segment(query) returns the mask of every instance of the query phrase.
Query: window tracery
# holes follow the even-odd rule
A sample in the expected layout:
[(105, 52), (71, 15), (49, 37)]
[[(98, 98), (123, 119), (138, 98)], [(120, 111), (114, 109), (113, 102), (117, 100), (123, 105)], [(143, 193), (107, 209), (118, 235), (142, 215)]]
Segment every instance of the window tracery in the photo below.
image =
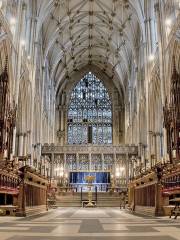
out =
[(84, 76), (76, 86), (72, 92), (70, 102), (68, 114), (68, 144), (112, 144), (112, 106), (110, 98), (108, 93), (102, 82), (94, 75), (90, 72)]

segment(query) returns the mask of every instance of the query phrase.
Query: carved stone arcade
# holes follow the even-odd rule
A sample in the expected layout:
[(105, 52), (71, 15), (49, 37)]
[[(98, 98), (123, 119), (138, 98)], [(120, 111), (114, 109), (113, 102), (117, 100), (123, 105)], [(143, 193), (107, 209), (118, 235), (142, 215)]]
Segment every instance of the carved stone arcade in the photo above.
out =
[[(111, 176), (111, 184), (117, 186), (127, 186), (130, 171), (129, 166), (132, 158), (137, 156), (138, 152), (138, 147), (129, 145), (113, 146), (109, 145), (105, 146), (85, 145), (80, 146), (76, 145), (72, 145), (60, 146), (52, 144), (51, 145), (45, 144), (42, 148), (42, 155), (44, 158), (48, 158), (51, 164), (51, 175), (50, 177), (54, 179), (58, 178), (59, 173), (56, 171), (63, 171), (62, 175), (64, 183), (68, 184), (70, 172), (110, 172)], [(119, 175), (121, 176), (116, 177), (116, 173), (118, 169), (123, 169), (125, 170)]]

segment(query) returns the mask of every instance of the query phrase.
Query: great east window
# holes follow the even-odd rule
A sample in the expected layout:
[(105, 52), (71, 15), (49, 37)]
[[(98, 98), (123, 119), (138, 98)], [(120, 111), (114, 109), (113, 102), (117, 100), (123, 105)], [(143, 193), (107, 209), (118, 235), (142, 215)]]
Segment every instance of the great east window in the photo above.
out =
[(93, 74), (89, 72), (80, 80), (73, 90), (71, 94), (70, 102), (68, 112), (68, 144), (112, 144), (112, 104), (107, 90), (101, 81)]

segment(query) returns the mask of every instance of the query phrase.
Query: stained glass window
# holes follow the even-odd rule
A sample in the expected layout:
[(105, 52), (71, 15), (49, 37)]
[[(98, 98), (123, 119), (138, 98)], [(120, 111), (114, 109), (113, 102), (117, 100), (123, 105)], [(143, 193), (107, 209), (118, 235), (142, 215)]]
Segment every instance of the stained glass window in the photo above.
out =
[(93, 74), (89, 72), (81, 79), (74, 89), (71, 94), (70, 103), (68, 113), (68, 144), (112, 144), (112, 106), (110, 98), (108, 93), (102, 82)]

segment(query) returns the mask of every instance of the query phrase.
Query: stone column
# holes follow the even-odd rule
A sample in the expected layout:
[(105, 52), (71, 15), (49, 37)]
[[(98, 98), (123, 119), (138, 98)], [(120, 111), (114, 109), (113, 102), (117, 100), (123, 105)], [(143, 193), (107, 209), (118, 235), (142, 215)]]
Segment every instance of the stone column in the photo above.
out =
[(159, 131), (157, 134), (156, 132), (156, 143), (157, 147), (156, 145), (157, 153), (157, 161), (160, 162), (161, 160), (160, 152), (161, 142), (161, 135)]
[[(63, 106), (60, 106), (60, 111), (59, 109), (60, 113), (60, 130), (62, 134), (64, 130), (64, 113)], [(64, 142), (64, 138), (63, 133), (60, 139), (60, 143), (63, 147)]]
[(64, 108), (64, 113), (63, 117), (64, 121), (64, 126), (63, 124), (64, 128), (64, 131), (63, 144), (67, 144), (67, 129), (68, 131), (67, 126), (67, 111), (68, 111), (65, 105)]
[(154, 142), (154, 151), (155, 159), (155, 163), (154, 164), (158, 163), (157, 162), (157, 134), (155, 133), (153, 134)]
[(117, 160), (116, 153), (113, 154), (114, 162), (114, 169), (113, 170), (115, 175), (116, 166), (117, 164)]
[(152, 157), (151, 159), (152, 151), (152, 131), (149, 131), (149, 152), (150, 160), (149, 158), (150, 164), (151, 169), (152, 167)]
[(23, 137), (23, 133), (20, 133), (19, 135), (19, 139), (18, 152), (18, 156), (23, 156), (23, 139), (24, 141)]
[(92, 157), (91, 159), (92, 156), (90, 152), (89, 155), (89, 171), (93, 170), (91, 169), (91, 165)]
[(45, 175), (47, 178), (47, 172), (48, 164), (48, 160), (46, 155), (44, 155), (44, 163), (45, 167), (44, 165), (45, 169)]
[(164, 148), (163, 144), (164, 136), (163, 138), (163, 134), (161, 131), (160, 136), (160, 155), (162, 159), (161, 159), (163, 162), (164, 163), (163, 151), (164, 149), (162, 148)]
[[(32, 66), (33, 66), (32, 70), (31, 79), (32, 92), (32, 96), (36, 96), (35, 95), (36, 88), (35, 83), (35, 72), (36, 74), (35, 68), (38, 57), (38, 49), (39, 45), (38, 40), (38, 36), (36, 36), (37, 24), (37, 19), (33, 19), (31, 30), (32, 34), (31, 36), (32, 36), (31, 42), (33, 42), (30, 52), (31, 57), (32, 61)], [(31, 121), (30, 128), (31, 130), (34, 129), (34, 111), (35, 107), (34, 109), (36, 103), (35, 102), (35, 98), (33, 97), (32, 98), (31, 107), (32, 105), (31, 114)], [(31, 152), (33, 152), (33, 144), (34, 140), (33, 138), (33, 134), (31, 134), (30, 143), (31, 148)], [(31, 160), (33, 161), (33, 156), (32, 154)]]
[[(164, 58), (165, 60), (165, 55), (164, 50), (167, 49), (163, 46), (165, 46), (165, 40), (167, 40), (163, 38), (165, 31), (164, 26), (165, 25), (161, 23), (164, 21), (164, 13), (160, 8), (160, 1), (158, 1), (154, 6), (157, 23), (157, 30), (158, 40), (159, 58), (160, 72), (160, 76), (161, 92), (162, 106), (166, 105), (165, 104), (165, 96), (166, 90), (165, 92), (166, 86), (166, 82), (165, 68), (165, 63)], [(165, 128), (163, 126), (163, 137), (164, 135), (163, 142), (163, 155), (166, 159), (167, 155), (167, 133)]]
[(129, 156), (127, 152), (126, 154), (126, 184), (128, 184), (129, 180)]
[(27, 51), (29, 55), (30, 52), (30, 47), (32, 43), (30, 40), (31, 38), (31, 28), (32, 16), (28, 16), (27, 21), (27, 31), (28, 29), (26, 36), (26, 41), (28, 42)]
[(139, 159), (138, 157), (138, 162), (140, 169), (141, 172), (142, 170), (142, 144), (140, 141), (138, 151)]
[(31, 131), (29, 131), (31, 130), (27, 131), (27, 154), (30, 154), (31, 152), (30, 139)]
[(23, 144), (24, 142), (23, 147), (23, 156), (26, 156), (27, 154), (27, 135), (25, 132), (23, 135)]

